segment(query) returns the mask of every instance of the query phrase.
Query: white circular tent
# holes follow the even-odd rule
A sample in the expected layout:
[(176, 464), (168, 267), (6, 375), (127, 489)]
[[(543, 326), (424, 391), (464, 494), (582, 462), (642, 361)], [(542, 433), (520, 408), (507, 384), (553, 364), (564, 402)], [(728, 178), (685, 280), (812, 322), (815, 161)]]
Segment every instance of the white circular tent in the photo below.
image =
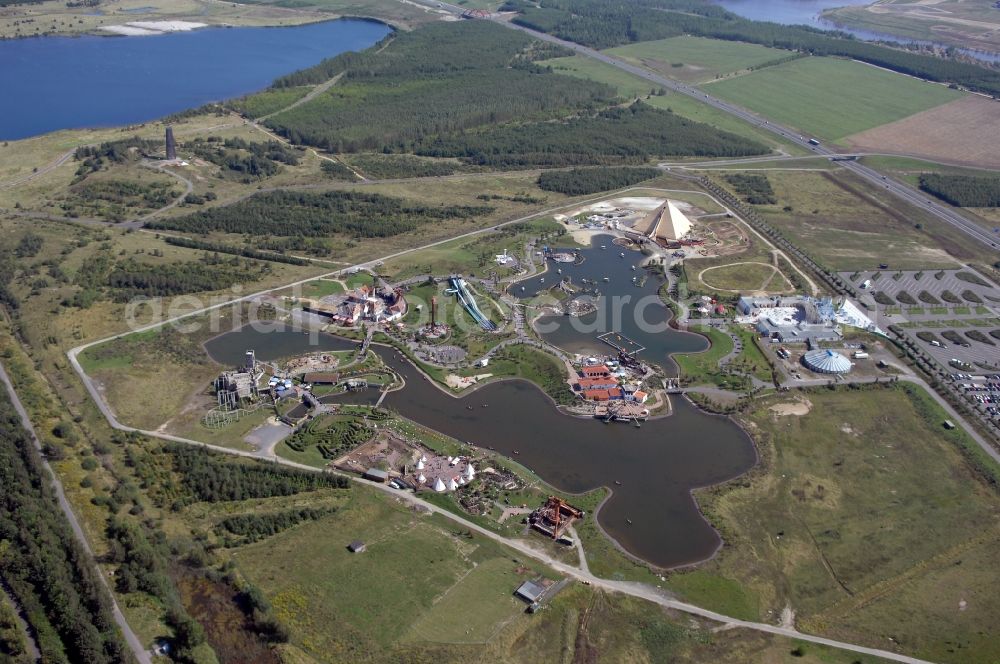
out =
[(844, 356), (834, 351), (826, 349), (808, 351), (803, 357), (804, 364), (811, 370), (818, 373), (835, 374), (847, 373), (851, 370), (852, 366), (851, 362)]

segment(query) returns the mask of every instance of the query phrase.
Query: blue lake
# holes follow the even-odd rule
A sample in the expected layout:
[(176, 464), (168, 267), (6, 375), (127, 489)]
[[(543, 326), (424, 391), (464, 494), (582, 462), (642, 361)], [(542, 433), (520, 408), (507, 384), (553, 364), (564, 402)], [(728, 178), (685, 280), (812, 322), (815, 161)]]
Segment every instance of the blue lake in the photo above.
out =
[(196, 31), (139, 37), (46, 37), (0, 41), (0, 140), (18, 139), (67, 128), (126, 125), (144, 122), (210, 102), (236, 97), (267, 87), (275, 78), (312, 65), (342, 52), (363, 50), (392, 32), (388, 26), (372, 21), (345, 19), (292, 27), (248, 28), (208, 28)]

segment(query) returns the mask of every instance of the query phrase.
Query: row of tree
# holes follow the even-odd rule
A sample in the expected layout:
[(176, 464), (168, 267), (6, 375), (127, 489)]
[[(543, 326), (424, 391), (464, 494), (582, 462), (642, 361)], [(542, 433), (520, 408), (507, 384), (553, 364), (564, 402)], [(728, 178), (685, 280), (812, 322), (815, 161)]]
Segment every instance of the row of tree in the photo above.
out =
[(540, 189), (557, 192), (573, 196), (582, 195), (626, 187), (655, 177), (661, 173), (658, 169), (651, 167), (596, 167), (598, 168), (574, 169), (562, 171), (547, 171), (540, 174), (537, 182)]
[(174, 470), (181, 478), (182, 484), (193, 500), (209, 502), (236, 501), (290, 495), (325, 488), (348, 488), (349, 480), (343, 476), (299, 470), (268, 463), (233, 463), (217, 454), (201, 448), (183, 444), (174, 443), (166, 446), (167, 451), (172, 455)]
[(170, 229), (204, 234), (213, 232), (261, 234), (288, 236), (321, 237), (339, 233), (356, 237), (388, 237), (412, 230), (422, 225), (446, 219), (461, 219), (490, 213), (495, 209), (487, 206), (431, 206), (409, 203), (403, 199), (370, 193), (345, 191), (317, 192), (279, 190), (257, 194), (238, 203), (199, 212), (183, 217), (159, 219), (149, 224), (149, 228)]
[(0, 490), (0, 538), (3, 542), (3, 554), (0, 558), (0, 572), (25, 614), (45, 661), (93, 664), (128, 661), (129, 657), (114, 621), (110, 596), (102, 585), (93, 562), (75, 537), (68, 522), (57, 507), (50, 480), (28, 433), (22, 426), (18, 415), (4, 392), (0, 396)]
[(963, 207), (1000, 207), (1000, 177), (994, 176), (982, 176), (949, 175), (930, 173), (920, 175), (919, 184), (921, 189), (953, 205)]
[(310, 264), (309, 260), (266, 251), (262, 251), (246, 246), (241, 247), (229, 245), (224, 243), (200, 240), (184, 237), (166, 236), (162, 238), (167, 244), (186, 248), (203, 250), (221, 254), (230, 254), (251, 259), (281, 263), (300, 266)]
[(253, 513), (241, 514), (223, 519), (216, 528), (216, 533), (223, 537), (227, 533), (238, 536), (240, 540), (228, 542), (233, 546), (252, 543), (265, 539), (304, 522), (318, 519), (335, 512), (336, 508), (319, 509), (315, 508), (300, 508), (267, 513)]

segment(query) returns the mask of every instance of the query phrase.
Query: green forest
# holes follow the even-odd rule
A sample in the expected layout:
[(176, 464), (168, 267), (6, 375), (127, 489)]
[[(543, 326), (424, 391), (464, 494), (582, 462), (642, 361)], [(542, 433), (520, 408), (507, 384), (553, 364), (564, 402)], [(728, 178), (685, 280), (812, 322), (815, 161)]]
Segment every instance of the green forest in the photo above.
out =
[(416, 148), (417, 154), (440, 157), (459, 157), (472, 164), (496, 167), (565, 166), (592, 164), (643, 163), (656, 156), (690, 156), (735, 157), (765, 154), (770, 151), (767, 147), (754, 141), (678, 116), (667, 110), (656, 109), (639, 101), (628, 107), (614, 107), (591, 116), (576, 117), (565, 121), (501, 126), (474, 133), (470, 132), (430, 140)]
[(776, 196), (767, 175), (738, 173), (724, 176), (726, 180), (741, 198), (749, 203), (758, 205), (773, 204), (777, 202)]
[(539, 188), (548, 191), (553, 191), (569, 195), (582, 195), (626, 187), (658, 176), (661, 171), (652, 167), (596, 167), (598, 168), (575, 169), (560, 171), (546, 171), (539, 175), (538, 182)]
[(269, 177), (279, 172), (280, 164), (297, 165), (299, 161), (297, 151), (277, 141), (249, 142), (239, 138), (221, 139), (217, 137), (210, 137), (206, 139), (197, 139), (183, 145), (197, 157), (219, 166), (221, 174), (232, 174), (247, 183)]
[(0, 538), (3, 542), (3, 554), (0, 558), (0, 574), (21, 606), (46, 662), (92, 664), (130, 661), (112, 615), (112, 603), (98, 576), (94, 563), (75, 538), (68, 522), (56, 506), (56, 499), (50, 484), (50, 477), (5, 391), (0, 396), (0, 502)]
[(744, 19), (704, 0), (635, 0), (627, 4), (600, 0), (539, 0), (538, 5), (522, 0), (509, 0), (501, 9), (520, 12), (515, 23), (571, 41), (600, 49), (641, 41), (661, 39), (685, 34), (734, 41), (741, 41), (817, 55), (847, 57), (933, 81), (949, 82), (992, 95), (1000, 94), (1000, 71), (905, 50), (890, 48), (854, 39), (845, 34), (820, 30), (802, 25), (788, 26), (775, 23)]
[(233, 463), (216, 453), (188, 445), (176, 443), (165, 446), (174, 461), (174, 470), (181, 478), (182, 484), (194, 500), (209, 502), (240, 501), (249, 499), (291, 495), (324, 488), (349, 488), (349, 481), (346, 477), (289, 468), (272, 463), (251, 462), (245, 463)]
[(555, 74), (533, 63), (533, 59), (554, 56), (551, 48), (534, 46), (533, 39), (488, 22), (438, 23), (388, 38), (382, 50), (377, 46), (361, 53), (346, 53), (276, 81), (276, 88), (320, 82), (342, 74), (336, 85), (309, 102), (267, 119), (266, 124), (295, 143), (306, 143), (336, 152), (383, 151), (406, 152), (416, 140), (504, 122), (548, 119), (610, 103), (616, 95), (609, 86)]
[(198, 260), (170, 263), (148, 263), (129, 258), (118, 261), (103, 253), (86, 259), (76, 274), (74, 283), (82, 289), (75, 297), (64, 303), (70, 306), (85, 307), (103, 296), (118, 302), (125, 302), (137, 296), (158, 297), (221, 290), (237, 284), (256, 281), (272, 269), (270, 265), (234, 256), (223, 258), (217, 253), (206, 253)]
[(467, 218), (492, 212), (494, 208), (486, 206), (428, 206), (408, 203), (403, 199), (368, 193), (336, 191), (322, 193), (280, 190), (258, 194), (232, 205), (203, 211), (184, 217), (161, 219), (149, 224), (149, 228), (167, 229), (200, 233), (220, 232), (264, 235), (319, 237), (338, 234), (369, 238), (393, 236), (442, 219)]
[(1000, 177), (994, 176), (980, 176), (949, 175), (930, 173), (920, 175), (919, 184), (921, 189), (953, 205), (961, 207), (1000, 207)]

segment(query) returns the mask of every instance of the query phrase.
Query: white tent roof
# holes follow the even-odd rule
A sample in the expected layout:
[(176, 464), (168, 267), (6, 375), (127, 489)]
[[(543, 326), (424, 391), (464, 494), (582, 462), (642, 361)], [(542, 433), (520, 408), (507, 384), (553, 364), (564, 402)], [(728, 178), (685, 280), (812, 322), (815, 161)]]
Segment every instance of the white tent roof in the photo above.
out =
[(468, 480), (472, 480), (475, 476), (475, 471), (472, 463), (469, 463), (466, 467), (464, 471), (464, 477)]
[(426, 484), (427, 481), (425, 476), (421, 473), (417, 478), (419, 483), (422, 484)]
[(448, 489), (452, 491), (456, 490), (458, 487), (458, 485), (454, 478), (451, 478), (448, 483)]
[(821, 373), (846, 373), (850, 371), (852, 367), (850, 360), (835, 351), (821, 349), (808, 352), (803, 356), (803, 360), (808, 368)]
[(434, 483), (434, 491), (438, 492), (442, 492), (446, 491), (446, 486), (439, 476)]

